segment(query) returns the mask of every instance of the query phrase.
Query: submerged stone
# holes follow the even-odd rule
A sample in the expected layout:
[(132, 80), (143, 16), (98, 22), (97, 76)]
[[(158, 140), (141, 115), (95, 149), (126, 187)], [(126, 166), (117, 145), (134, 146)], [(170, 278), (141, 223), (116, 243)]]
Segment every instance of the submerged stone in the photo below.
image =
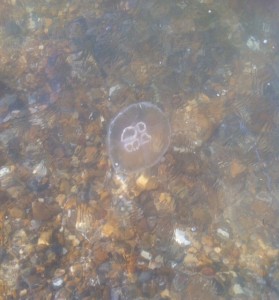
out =
[(157, 164), (167, 150), (170, 143), (171, 132), (169, 122), (163, 111), (153, 104), (148, 102), (141, 102), (129, 106), (123, 110), (111, 121), (108, 132), (108, 149), (110, 158), (113, 166), (116, 172), (127, 173), (139, 171)]

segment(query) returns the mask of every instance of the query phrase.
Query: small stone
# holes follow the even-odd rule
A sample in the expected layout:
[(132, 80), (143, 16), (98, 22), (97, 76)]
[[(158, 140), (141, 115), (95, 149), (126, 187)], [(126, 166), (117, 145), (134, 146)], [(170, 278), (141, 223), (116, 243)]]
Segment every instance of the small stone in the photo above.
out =
[(164, 260), (162, 256), (158, 255), (155, 259), (150, 261), (148, 267), (148, 268), (152, 270), (159, 269), (164, 265)]
[(1, 178), (7, 175), (11, 172), (11, 168), (9, 167), (2, 167), (0, 170), (0, 178)]
[(193, 247), (190, 247), (188, 250), (189, 254), (190, 253), (196, 254), (198, 252), (197, 248)]
[(41, 232), (40, 236), (38, 240), (38, 243), (36, 244), (40, 245), (49, 246), (51, 241), (52, 234), (52, 230), (47, 231)]
[(55, 278), (52, 280), (52, 284), (55, 289), (59, 288), (63, 285), (64, 281), (62, 278), (58, 277), (59, 278)]
[(102, 231), (102, 236), (105, 237), (109, 237), (113, 235), (116, 229), (112, 224), (107, 223), (107, 224), (104, 225)]
[(199, 261), (195, 255), (189, 253), (185, 256), (184, 260), (184, 264), (187, 266), (195, 266), (199, 265)]
[(117, 85), (110, 87), (109, 92), (109, 97), (110, 97), (122, 87), (118, 84)]
[(180, 109), (176, 110), (172, 119), (172, 125), (174, 140), (174, 145), (179, 152), (187, 152), (192, 151), (197, 148), (201, 146), (204, 142), (208, 140), (212, 134), (215, 128), (213, 120), (208, 116), (208, 112), (201, 110), (194, 101), (190, 101), (187, 105)]
[(21, 296), (19, 297), (23, 297), (27, 296), (28, 292), (28, 290), (26, 289), (22, 289), (24, 290), (21, 290), (19, 294)]
[(66, 271), (63, 269), (56, 269), (54, 273), (54, 276), (57, 277), (61, 277), (65, 275)]
[(33, 217), (35, 220), (44, 221), (50, 220), (50, 219), (58, 214), (61, 210), (61, 209), (58, 205), (54, 203), (51, 205), (39, 202), (40, 201), (37, 201), (32, 203), (32, 209)]
[(147, 84), (150, 75), (150, 71), (148, 65), (141, 61), (133, 61), (131, 64), (131, 68), (132, 72), (135, 77), (136, 81), (140, 84), (143, 85)]
[(221, 252), (221, 248), (219, 247), (215, 247), (214, 249), (215, 253), (219, 254)]
[(45, 177), (47, 174), (47, 169), (45, 165), (45, 162), (42, 160), (40, 163), (35, 166), (33, 170), (33, 174), (41, 178), (41, 177)]
[(217, 231), (218, 236), (224, 239), (229, 239), (230, 237), (229, 233), (224, 229), (220, 228), (218, 228)]
[(149, 271), (143, 271), (139, 274), (138, 279), (138, 280), (140, 283), (144, 283), (150, 281), (152, 277), (152, 271), (148, 270)]
[(174, 238), (177, 243), (182, 246), (189, 246), (191, 243), (188, 239), (185, 232), (183, 230), (176, 228), (174, 232)]
[(162, 211), (170, 213), (170, 212), (174, 212), (175, 208), (175, 202), (174, 200), (169, 193), (162, 193), (158, 196), (160, 197), (155, 197), (154, 202), (155, 206), (158, 211)]
[(142, 191), (147, 191), (156, 189), (158, 185), (158, 183), (155, 178), (149, 177), (146, 176), (142, 174), (137, 178), (136, 183), (137, 187)]
[(59, 194), (56, 198), (57, 199), (55, 199), (59, 206), (62, 207), (64, 205), (66, 198), (67, 197), (63, 194)]
[(208, 236), (203, 236), (201, 240), (204, 247), (205, 246), (210, 247), (210, 248), (213, 247), (213, 242), (212, 237)]
[(233, 287), (233, 291), (235, 295), (245, 294), (244, 293), (244, 292), (242, 288), (239, 284), (235, 284)]
[(148, 177), (147, 177), (143, 175), (142, 175), (138, 177), (136, 181), (136, 185), (143, 190), (145, 190), (146, 187), (148, 182)]
[(85, 163), (89, 163), (94, 162), (94, 161), (96, 157), (97, 152), (97, 148), (93, 147), (89, 146), (91, 147), (86, 147), (85, 151), (85, 155), (83, 159), (84, 164)]
[[(10, 197), (13, 198), (17, 199), (22, 196), (22, 191), (23, 191), (22, 187), (16, 186), (12, 186), (14, 187), (10, 187), (6, 189), (7, 192)], [(1, 181), (0, 184), (1, 186)], [(1, 194), (0, 197), (1, 199)], [(12, 176), (11, 177), (12, 179)]]
[(23, 219), (25, 216), (25, 211), (22, 209), (18, 207), (12, 207), (9, 211), (11, 217), (17, 219)]
[(59, 189), (62, 194), (68, 194), (70, 191), (71, 187), (68, 181), (69, 180), (63, 179), (62, 179), (60, 183)]
[(255, 38), (256, 37), (250, 36), (249, 39), (248, 39), (246, 44), (249, 49), (253, 51), (259, 51), (260, 49), (260, 41)]
[(46, 33), (48, 33), (48, 31), (53, 22), (52, 19), (48, 18), (45, 18), (44, 21), (45, 28), (44, 31)]
[(81, 276), (81, 275), (83, 271), (83, 266), (80, 264), (75, 264), (71, 266), (70, 265), (69, 272), (70, 270), (70, 275), (75, 277), (80, 276)]
[(231, 162), (230, 171), (232, 178), (235, 178), (236, 177), (245, 171), (245, 166), (241, 164), (238, 160), (235, 159)]
[(213, 270), (215, 269), (209, 266), (206, 266), (202, 268), (201, 273), (206, 276), (211, 276), (211, 277), (215, 276), (216, 272), (217, 271)]
[(152, 255), (150, 254), (151, 253), (144, 250), (143, 249), (140, 253), (141, 256), (145, 259), (149, 261), (152, 259)]
[(102, 249), (100, 248), (98, 248), (94, 253), (94, 257), (96, 264), (101, 264), (108, 260), (108, 253)]
[(80, 243), (80, 242), (76, 236), (74, 235), (69, 235), (68, 238), (71, 242), (74, 247), (77, 247)]
[(75, 226), (77, 230), (83, 233), (89, 232), (88, 231), (92, 225), (92, 212), (90, 208), (87, 204), (83, 203), (81, 204), (79, 204), (76, 211), (76, 224)]
[(170, 299), (170, 291), (168, 289), (164, 289), (161, 293), (160, 295), (163, 299), (167, 298), (165, 299)]

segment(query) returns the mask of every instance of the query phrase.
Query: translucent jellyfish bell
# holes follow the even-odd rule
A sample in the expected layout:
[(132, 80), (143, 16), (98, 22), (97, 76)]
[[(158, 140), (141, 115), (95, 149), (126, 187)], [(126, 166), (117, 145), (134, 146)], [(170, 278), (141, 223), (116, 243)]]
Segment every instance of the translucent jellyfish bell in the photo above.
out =
[(164, 113), (156, 105), (146, 102), (141, 102), (129, 106), (123, 110), (111, 121), (108, 132), (108, 149), (110, 158), (113, 166), (117, 172), (127, 173), (139, 171), (154, 165), (160, 160), (167, 150), (170, 143), (171, 132), (169, 122)]

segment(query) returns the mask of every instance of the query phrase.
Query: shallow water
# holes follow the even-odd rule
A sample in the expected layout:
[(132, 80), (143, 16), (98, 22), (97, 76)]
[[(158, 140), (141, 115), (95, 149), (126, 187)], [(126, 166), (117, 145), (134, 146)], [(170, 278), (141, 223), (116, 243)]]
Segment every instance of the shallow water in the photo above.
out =
[[(279, 299), (278, 269), (279, 239), (278, 199), (279, 109), (279, 68), (278, 1), (203, 0), (177, 1), (160, 0), (142, 1), (133, 0), (67, 1), (5, 1), (0, 4), (0, 229), (0, 295), (5, 299), (182, 299), (237, 299)], [(144, 113), (143, 119), (130, 120), (118, 134), (129, 153), (142, 150), (143, 163), (134, 155), (128, 162), (125, 155), (117, 155), (124, 167), (135, 172), (118, 172), (107, 144), (110, 127), (118, 113), (133, 104), (145, 101), (158, 107), (168, 122), (154, 133), (159, 140), (146, 151), (143, 146), (150, 145), (149, 115)], [(152, 151), (157, 144), (161, 150), (153, 157)]]

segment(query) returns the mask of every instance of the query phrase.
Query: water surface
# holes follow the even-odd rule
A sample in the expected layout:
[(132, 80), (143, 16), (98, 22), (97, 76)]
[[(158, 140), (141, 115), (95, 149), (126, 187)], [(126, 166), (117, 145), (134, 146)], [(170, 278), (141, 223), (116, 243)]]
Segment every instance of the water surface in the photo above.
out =
[[(5, 1), (0, 4), (0, 206), (0, 294), (6, 299), (180, 299), (235, 299), (277, 299), (279, 291), (278, 272), (278, 192), (279, 114), (278, 1), (236, 1), (207, 0), (173, 1), (163, 0), (139, 1), (135, 0), (115, 1)], [(124, 149), (133, 154), (129, 160), (118, 151), (117, 162), (122, 168), (136, 171), (120, 175), (110, 162), (111, 150), (107, 148), (108, 128), (114, 118), (127, 107), (147, 100), (152, 110), (155, 106), (156, 118), (148, 110), (136, 115), (117, 133)], [(159, 151), (152, 157), (154, 148), (145, 151), (144, 146), (150, 146), (154, 128)], [(161, 116), (162, 111), (164, 116), (164, 126), (149, 126), (149, 121)]]

